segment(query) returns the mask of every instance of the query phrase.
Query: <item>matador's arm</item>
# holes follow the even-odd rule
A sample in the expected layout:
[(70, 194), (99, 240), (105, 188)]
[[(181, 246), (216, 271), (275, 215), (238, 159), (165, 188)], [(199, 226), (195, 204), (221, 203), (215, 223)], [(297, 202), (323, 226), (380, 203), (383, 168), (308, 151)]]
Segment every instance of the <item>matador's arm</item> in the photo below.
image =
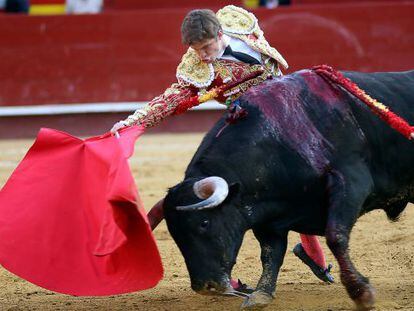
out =
[(180, 81), (179, 83), (175, 83), (170, 87), (161, 95), (156, 97), (145, 106), (144, 108), (136, 110), (132, 115), (128, 116), (125, 120), (121, 121), (125, 126), (142, 125), (147, 128), (154, 126), (161, 122), (166, 117), (174, 113), (179, 104), (193, 96), (197, 95), (198, 89), (191, 85)]

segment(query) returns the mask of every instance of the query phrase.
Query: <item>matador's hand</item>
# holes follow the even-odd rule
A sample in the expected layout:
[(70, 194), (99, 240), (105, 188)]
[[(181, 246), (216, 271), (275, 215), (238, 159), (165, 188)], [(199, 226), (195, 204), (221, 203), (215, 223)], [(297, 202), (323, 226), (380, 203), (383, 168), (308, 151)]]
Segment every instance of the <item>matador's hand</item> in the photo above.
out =
[(111, 129), (110, 131), (114, 136), (117, 132), (117, 131), (127, 126), (124, 121), (120, 121), (116, 123), (115, 123)]

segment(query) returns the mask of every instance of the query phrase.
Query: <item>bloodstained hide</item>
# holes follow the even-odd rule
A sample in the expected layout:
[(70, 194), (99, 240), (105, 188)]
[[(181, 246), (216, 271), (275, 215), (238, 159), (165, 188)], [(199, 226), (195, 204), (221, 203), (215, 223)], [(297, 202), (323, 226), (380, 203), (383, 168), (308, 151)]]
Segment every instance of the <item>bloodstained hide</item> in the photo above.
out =
[(53, 129), (41, 129), (34, 144), (0, 192), (0, 263), (11, 272), (39, 286), (58, 292), (74, 295), (111, 295), (137, 291), (155, 286), (162, 277), (163, 271), (159, 254), (132, 176), (127, 160), (133, 153), (135, 140), (145, 131), (140, 127), (133, 127), (122, 131), (119, 139), (108, 134), (83, 140)]
[(335, 128), (345, 128), (350, 123), (359, 130), (351, 111), (346, 103), (343, 91), (333, 88), (322, 78), (311, 70), (303, 70), (295, 74), (283, 77), (277, 80), (271, 80), (249, 90), (244, 97), (248, 102), (253, 103), (262, 112), (264, 117), (269, 121), (277, 137), (309, 163), (315, 172), (323, 173), (329, 163), (329, 157), (334, 147), (331, 142), (332, 136), (326, 137), (326, 129), (332, 126), (332, 122), (336, 123)]

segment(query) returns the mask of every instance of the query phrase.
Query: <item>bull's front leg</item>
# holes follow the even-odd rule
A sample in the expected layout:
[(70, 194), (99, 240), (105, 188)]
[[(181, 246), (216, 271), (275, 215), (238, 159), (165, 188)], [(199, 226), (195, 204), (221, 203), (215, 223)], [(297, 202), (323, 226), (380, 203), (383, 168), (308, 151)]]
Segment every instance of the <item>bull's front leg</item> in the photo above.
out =
[(276, 232), (272, 230), (266, 230), (260, 229), (258, 230), (254, 230), (255, 235), (259, 242), (261, 247), (262, 274), (255, 290), (255, 291), (246, 298), (241, 307), (243, 309), (260, 309), (265, 307), (271, 303), (274, 297), (276, 286), (277, 277), (285, 255), (287, 247), (287, 232)]

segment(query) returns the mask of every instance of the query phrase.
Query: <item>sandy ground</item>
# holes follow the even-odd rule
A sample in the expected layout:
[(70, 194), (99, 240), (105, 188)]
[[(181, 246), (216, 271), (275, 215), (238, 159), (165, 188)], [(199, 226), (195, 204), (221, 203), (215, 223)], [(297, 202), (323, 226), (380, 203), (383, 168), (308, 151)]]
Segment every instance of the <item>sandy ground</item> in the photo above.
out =
[[(155, 289), (124, 295), (105, 297), (73, 297), (51, 292), (31, 284), (0, 268), (0, 310), (238, 310), (242, 300), (238, 298), (200, 296), (191, 291), (188, 277), (184, 262), (164, 223), (156, 229), (155, 234), (165, 269), (165, 276)], [(414, 207), (409, 205), (399, 223), (389, 223), (383, 212), (377, 211), (361, 218), (352, 232), (351, 254), (355, 264), (363, 274), (370, 278), (377, 291), (377, 310), (414, 310)], [(180, 181), (186, 166), (202, 138), (202, 134), (183, 134), (181, 135), (148, 135), (141, 138), (137, 144), (136, 153), (131, 160), (131, 166), (146, 208), (149, 208), (164, 195), (166, 189)], [(353, 310), (353, 303), (348, 297), (342, 285), (338, 282), (333, 285), (326, 285), (317, 280), (305, 266), (290, 251), (299, 239), (297, 233), (291, 233), (289, 237), (289, 249), (279, 278), (276, 298), (267, 310)], [(250, 231), (245, 239), (233, 274), (249, 284), (255, 285), (260, 273), (259, 246)], [(32, 140), (0, 141), (0, 185), (1, 187), (31, 145)], [(328, 261), (334, 263), (334, 276), (339, 280), (336, 262), (321, 237)]]

